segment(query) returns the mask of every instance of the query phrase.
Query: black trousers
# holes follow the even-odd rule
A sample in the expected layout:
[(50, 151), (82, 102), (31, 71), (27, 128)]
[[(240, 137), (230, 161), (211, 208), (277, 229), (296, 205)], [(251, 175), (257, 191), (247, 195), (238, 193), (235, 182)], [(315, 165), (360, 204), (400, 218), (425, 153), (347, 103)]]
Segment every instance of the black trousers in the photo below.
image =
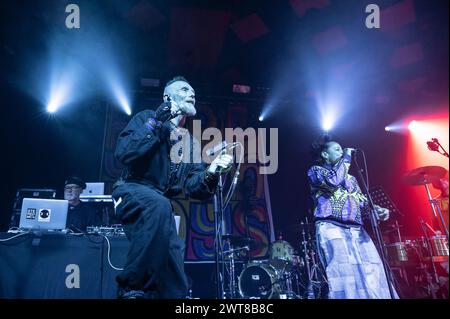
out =
[(116, 277), (120, 290), (143, 290), (149, 297), (169, 299), (183, 298), (187, 297), (187, 282), (184, 270), (184, 242), (177, 236), (173, 212), (170, 200), (148, 185), (126, 182), (115, 189), (112, 195), (116, 202), (121, 201), (117, 204), (116, 212), (122, 223), (127, 237), (131, 243), (124, 270)]

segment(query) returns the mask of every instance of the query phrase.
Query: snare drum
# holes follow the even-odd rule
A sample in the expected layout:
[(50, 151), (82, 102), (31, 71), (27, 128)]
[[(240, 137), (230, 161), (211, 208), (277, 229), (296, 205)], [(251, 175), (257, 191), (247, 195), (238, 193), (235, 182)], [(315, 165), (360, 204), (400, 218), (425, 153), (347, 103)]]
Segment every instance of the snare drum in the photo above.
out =
[(270, 258), (270, 262), (273, 266), (278, 267), (283, 267), (286, 265), (291, 263), (293, 259), (294, 251), (293, 247), (287, 242), (282, 240), (280, 240), (272, 243), (271, 248)]
[(242, 298), (257, 299), (265, 299), (278, 298), (279, 296), (280, 289), (277, 278), (277, 272), (270, 264), (251, 263), (244, 268), (239, 277), (239, 291)]

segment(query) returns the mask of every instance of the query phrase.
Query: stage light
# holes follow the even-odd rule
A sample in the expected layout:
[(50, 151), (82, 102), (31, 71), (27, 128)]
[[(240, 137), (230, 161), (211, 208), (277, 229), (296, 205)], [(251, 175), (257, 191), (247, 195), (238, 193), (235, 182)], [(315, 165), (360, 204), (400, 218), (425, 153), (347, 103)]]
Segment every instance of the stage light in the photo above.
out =
[(47, 106), (47, 112), (52, 113), (56, 112), (57, 108), (56, 104), (51, 102), (51, 104), (50, 102)]
[(116, 96), (120, 105), (127, 115), (131, 115), (131, 109), (128, 102), (123, 93), (117, 93), (117, 95)]
[(58, 111), (60, 107), (72, 101), (74, 98), (70, 92), (73, 86), (73, 81), (70, 81), (67, 76), (60, 78), (60, 82), (56, 82), (55, 80), (52, 80), (50, 92), (50, 96), (48, 100), (47, 107), (47, 112), (54, 113)]
[(330, 116), (328, 115), (327, 117), (326, 115), (322, 122), (322, 129), (327, 132), (331, 130), (333, 128), (334, 124), (334, 119)]
[(416, 121), (415, 120), (411, 121), (408, 125), (408, 130), (413, 131), (418, 129), (419, 125), (420, 124)]
[(385, 129), (385, 131), (389, 132), (390, 130), (391, 132), (391, 127), (390, 126), (386, 126)]
[(260, 115), (258, 119), (261, 123), (264, 119), (264, 116), (262, 115)]
[[(444, 148), (448, 150), (449, 140), (449, 120), (447, 111), (424, 117), (423, 116), (417, 120), (409, 122), (408, 127), (408, 139), (407, 148), (404, 154), (398, 154), (405, 159), (403, 171), (407, 172), (416, 168), (426, 166), (440, 166), (448, 170), (449, 166), (449, 162), (447, 158), (436, 152), (430, 152), (428, 142), (433, 138), (437, 138)], [(410, 209), (422, 215), (425, 220), (432, 221), (434, 217), (427, 198), (426, 192), (421, 188), (417, 187), (408, 194), (411, 205)], [(430, 192), (432, 197), (438, 196), (440, 192), (432, 187), (430, 187)]]
[(131, 114), (131, 109), (127, 101), (125, 100), (123, 101), (121, 101), (121, 105), (126, 114), (130, 116)]
[(119, 105), (127, 115), (131, 115), (131, 109), (130, 105), (129, 100), (126, 95), (125, 90), (122, 85), (121, 85), (117, 75), (111, 72), (108, 78), (109, 83), (112, 95), (114, 96), (116, 100)]

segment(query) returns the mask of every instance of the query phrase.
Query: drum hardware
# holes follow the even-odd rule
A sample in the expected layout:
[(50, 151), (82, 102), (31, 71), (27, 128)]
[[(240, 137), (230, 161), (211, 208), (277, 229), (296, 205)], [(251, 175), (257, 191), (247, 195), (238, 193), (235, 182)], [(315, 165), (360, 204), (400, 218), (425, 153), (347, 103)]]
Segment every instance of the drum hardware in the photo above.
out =
[[(432, 272), (432, 274), (429, 273), (427, 267), (424, 268), (426, 279), (427, 277), (428, 289), (431, 293), (433, 299), (437, 299), (435, 285), (439, 285), (439, 279), (436, 267), (435, 260), (433, 259), (433, 255), (432, 248), (426, 225), (426, 223), (420, 217), (420, 223), (422, 230), (423, 233), (425, 237), (426, 250), (428, 254), (429, 260), (431, 260)], [(434, 278), (434, 283), (433, 281)]]
[[(234, 299), (236, 295), (235, 270), (235, 254), (236, 252), (248, 249), (248, 246), (241, 247), (236, 249), (233, 248), (235, 243), (237, 243), (237, 239), (241, 238), (240, 236), (228, 235), (223, 235), (222, 237), (228, 244), (229, 249), (223, 252), (223, 256), (228, 257), (229, 273), (229, 281), (228, 286), (229, 298)], [(226, 290), (224, 290), (223, 293), (225, 299)]]
[(388, 230), (388, 232), (397, 231), (398, 241), (388, 244), (384, 244), (385, 249), (385, 253), (389, 260), (389, 264), (396, 266), (401, 266), (412, 263), (418, 263), (419, 255), (417, 249), (412, 241), (408, 240), (403, 240), (401, 235), (400, 228), (401, 227), (398, 223), (398, 221), (395, 221), (395, 225), (391, 225), (392, 229)]
[[(306, 217), (306, 225), (301, 221), (302, 231), (302, 244), (304, 255), (304, 262), (306, 270), (307, 275), (306, 296), (307, 299), (316, 299), (320, 293), (320, 286), (321, 282), (319, 279), (319, 275), (321, 275), (321, 279), (325, 282), (327, 282), (326, 276), (325, 276), (316, 260), (316, 254), (310, 232), (305, 232), (305, 228), (309, 225)], [(308, 238), (305, 236), (308, 235)], [(316, 291), (318, 292), (316, 295)]]
[(428, 184), (438, 181), (446, 175), (447, 171), (445, 168), (438, 166), (425, 166), (414, 169), (403, 176), (403, 181), (407, 184), (416, 186), (420, 185), (424, 185), (433, 214), (441, 228), (445, 233), (447, 240), (449, 240), (449, 232), (444, 220), (443, 216), (439, 202), (432, 198)]
[[(225, 257), (224, 263), (225, 267), (228, 267), (228, 286), (226, 290), (224, 288), (223, 297), (233, 299), (237, 298), (239, 294), (235, 292), (237, 288), (236, 281), (236, 272), (235, 261), (238, 257), (237, 254), (244, 251), (249, 252), (249, 251), (265, 247), (267, 246), (265, 244), (252, 238), (235, 235), (228, 234), (226, 235), (222, 235), (222, 239), (228, 244), (229, 249), (223, 252), (223, 256)], [(257, 262), (253, 263), (257, 265)]]
[[(440, 143), (437, 138), (432, 138), (431, 141), (427, 141), (428, 149), (428, 150), (433, 151), (435, 151), (444, 156), (448, 158), (449, 158), (449, 154), (448, 153)], [(442, 149), (442, 151), (439, 150)]]

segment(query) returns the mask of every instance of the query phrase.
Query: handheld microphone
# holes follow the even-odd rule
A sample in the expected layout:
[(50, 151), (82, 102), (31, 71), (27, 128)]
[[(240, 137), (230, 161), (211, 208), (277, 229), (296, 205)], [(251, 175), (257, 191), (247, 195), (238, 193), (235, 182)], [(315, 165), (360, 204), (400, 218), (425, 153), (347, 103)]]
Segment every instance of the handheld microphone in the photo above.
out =
[(360, 151), (360, 149), (356, 148), (346, 148), (350, 150), (351, 154), (351, 155), (355, 155), (356, 153)]
[(233, 143), (229, 144), (225, 141), (222, 141), (222, 142), (207, 150), (205, 152), (207, 156), (212, 156), (224, 150), (229, 147), (231, 148), (235, 148), (238, 144), (237, 143)]

